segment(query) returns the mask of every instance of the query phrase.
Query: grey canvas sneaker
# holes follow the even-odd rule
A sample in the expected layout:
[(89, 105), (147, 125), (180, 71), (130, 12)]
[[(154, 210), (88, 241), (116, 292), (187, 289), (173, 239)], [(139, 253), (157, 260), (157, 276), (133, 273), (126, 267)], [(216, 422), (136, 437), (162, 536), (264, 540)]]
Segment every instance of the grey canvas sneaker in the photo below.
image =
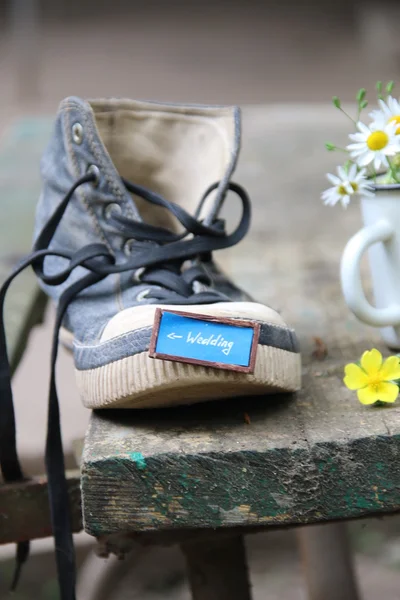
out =
[[(5, 294), (14, 277), (30, 264), (57, 307), (52, 353), (46, 461), (51, 511), (62, 600), (75, 600), (75, 570), (55, 379), (55, 365), (60, 329), (62, 341), (73, 350), (78, 387), (84, 404), (90, 408), (144, 408), (196, 402), (225, 397), (295, 391), (300, 388), (300, 355), (294, 333), (275, 310), (253, 301), (217, 268), (211, 252), (235, 245), (246, 235), (250, 221), (250, 201), (243, 188), (231, 181), (240, 148), (240, 113), (238, 108), (224, 107), (180, 106), (122, 100), (85, 101), (73, 97), (62, 102), (51, 139), (41, 162), (43, 188), (37, 209), (33, 253), (22, 262), (0, 289), (0, 466), (6, 482), (24, 479), (16, 450), (15, 424), (3, 316)], [(220, 212), (228, 192), (238, 195), (243, 210), (235, 230), (227, 233)], [(19, 564), (26, 559), (29, 543), (21, 542), (18, 552)]]
[[(231, 189), (245, 197), (244, 216), (235, 237), (225, 233), (218, 212), (226, 194), (239, 151), (240, 113), (238, 108), (221, 107), (178, 106), (123, 100), (104, 100), (87, 102), (71, 97), (62, 103), (53, 137), (42, 161), (43, 192), (37, 210), (35, 239), (37, 248), (42, 247), (39, 233), (75, 182), (88, 174), (94, 177), (77, 188), (59, 222), (49, 247), (60, 252), (75, 253), (89, 244), (101, 243), (117, 265), (124, 265), (123, 271), (112, 273), (89, 287), (70, 302), (65, 315), (61, 338), (73, 348), (78, 386), (84, 405), (90, 408), (154, 407), (248, 394), (260, 394), (295, 390), (299, 388), (300, 359), (294, 334), (274, 310), (252, 301), (219, 271), (211, 257), (211, 250), (230, 246), (247, 232), (249, 206), (243, 190), (231, 183)], [(160, 306), (194, 314), (253, 321), (261, 324), (254, 373), (243, 373), (149, 357), (149, 349), (156, 308)], [(44, 286), (57, 303), (64, 291), (85, 275), (85, 269), (78, 266), (64, 283)], [(48, 257), (43, 268), (46, 276), (59, 273), (67, 264), (64, 258)], [(215, 189), (202, 201), (203, 195), (215, 185)]]

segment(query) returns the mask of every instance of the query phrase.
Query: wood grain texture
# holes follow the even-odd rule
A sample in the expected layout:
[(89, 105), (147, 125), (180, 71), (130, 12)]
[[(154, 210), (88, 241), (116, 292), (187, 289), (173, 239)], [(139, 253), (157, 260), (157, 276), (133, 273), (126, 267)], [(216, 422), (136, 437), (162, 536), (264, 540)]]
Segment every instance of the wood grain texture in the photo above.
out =
[[(304, 386), (297, 398), (285, 396), (243, 399), (163, 411), (94, 413), (83, 453), (83, 504), (85, 529), (97, 537), (121, 532), (134, 535), (146, 532), (243, 527), (265, 527), (312, 523), (398, 511), (400, 502), (400, 470), (397, 462), (400, 451), (400, 406), (366, 408), (359, 404), (354, 393), (342, 386), (343, 365), (374, 345), (387, 354), (376, 331), (356, 321), (344, 304), (339, 285), (339, 260), (347, 239), (361, 226), (357, 202), (346, 211), (323, 207), (320, 197), (326, 171), (331, 171), (337, 158), (323, 151), (326, 139), (341, 144), (345, 138), (347, 125), (331, 110), (255, 107), (245, 111), (243, 153), (236, 180), (245, 186), (253, 199), (254, 214), (251, 235), (237, 247), (221, 254), (221, 264), (237, 282), (260, 301), (277, 308), (298, 333), (303, 354)], [(236, 205), (227, 200), (224, 215), (232, 225), (237, 215)]]
[[(36, 477), (28, 481), (16, 484), (0, 485), (0, 544), (4, 544), (26, 540), (47, 537), (52, 535), (48, 498), (47, 481), (45, 477)], [(80, 480), (79, 471), (71, 471), (66, 473), (70, 500), (72, 527), (74, 532), (80, 531), (82, 527), (80, 499)]]
[[(40, 191), (39, 161), (50, 132), (50, 122), (46, 119), (21, 119), (9, 128), (0, 143), (0, 195), (1, 207), (0, 230), (0, 284), (4, 281), (14, 267), (31, 249), (35, 207), (37, 203)], [(46, 303), (46, 296), (40, 291), (33, 274), (30, 270), (17, 277), (12, 284), (7, 294), (5, 315), (8, 351), (11, 365), (14, 371), (25, 349), (30, 329), (42, 321)]]

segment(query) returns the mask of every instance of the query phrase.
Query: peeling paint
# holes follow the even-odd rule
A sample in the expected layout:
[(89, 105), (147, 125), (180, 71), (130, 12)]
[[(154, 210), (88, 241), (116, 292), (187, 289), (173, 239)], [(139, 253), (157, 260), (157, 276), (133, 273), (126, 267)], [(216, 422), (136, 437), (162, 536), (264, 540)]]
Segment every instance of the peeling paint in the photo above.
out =
[(286, 494), (278, 493), (271, 493), (271, 496), (275, 501), (278, 506), (282, 508), (288, 508), (292, 506), (293, 506), (293, 501), (292, 497)]
[(145, 469), (146, 467), (146, 461), (142, 453), (138, 452), (130, 452), (129, 456), (135, 463), (139, 469)]

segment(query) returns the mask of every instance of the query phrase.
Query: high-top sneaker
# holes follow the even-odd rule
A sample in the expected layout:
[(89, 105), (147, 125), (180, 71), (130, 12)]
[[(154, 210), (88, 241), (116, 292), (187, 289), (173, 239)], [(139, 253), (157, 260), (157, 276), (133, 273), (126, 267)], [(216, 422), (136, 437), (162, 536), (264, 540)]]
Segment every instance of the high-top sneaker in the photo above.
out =
[[(245, 190), (230, 182), (237, 159), (240, 140), (240, 110), (234, 107), (179, 106), (124, 100), (84, 101), (71, 97), (61, 104), (54, 134), (42, 160), (43, 192), (37, 209), (35, 247), (59, 252), (67, 257), (46, 257), (43, 270), (36, 268), (47, 292), (57, 303), (64, 292), (69, 295), (61, 336), (73, 348), (78, 386), (84, 405), (90, 408), (143, 407), (165, 406), (233, 396), (295, 391), (300, 387), (300, 357), (294, 333), (273, 309), (253, 301), (223, 275), (212, 260), (211, 251), (231, 246), (241, 239), (248, 229), (250, 206)], [(238, 195), (243, 205), (243, 216), (235, 232), (226, 233), (219, 211), (229, 190)], [(58, 274), (65, 269), (71, 271), (71, 259), (77, 252), (79, 265), (65, 281), (59, 281)], [(91, 284), (81, 293), (69, 293), (74, 285), (88, 275)], [(84, 252), (93, 244), (102, 244), (102, 249), (83, 261)], [(54, 218), (65, 196), (70, 196), (64, 211)], [(53, 218), (52, 236), (41, 233)], [(188, 317), (170, 316), (169, 311), (189, 313)], [(103, 279), (92, 284), (90, 277)]]

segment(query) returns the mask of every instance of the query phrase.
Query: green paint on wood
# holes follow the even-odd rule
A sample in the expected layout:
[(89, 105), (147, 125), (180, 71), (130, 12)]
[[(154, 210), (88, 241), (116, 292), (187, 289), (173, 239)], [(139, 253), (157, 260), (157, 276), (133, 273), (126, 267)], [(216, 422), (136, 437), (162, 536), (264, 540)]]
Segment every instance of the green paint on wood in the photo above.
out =
[(143, 455), (139, 452), (131, 452), (129, 455), (130, 459), (136, 464), (139, 469), (145, 469), (146, 467), (146, 461)]
[[(99, 536), (129, 529), (132, 522), (136, 532), (166, 530), (178, 528), (195, 529), (243, 526), (274, 526), (311, 523), (335, 519), (348, 519), (373, 513), (382, 515), (399, 509), (400, 472), (397, 465), (400, 451), (400, 412), (396, 407), (392, 413), (392, 427), (399, 431), (397, 435), (375, 435), (386, 430), (381, 411), (368, 411), (369, 424), (365, 424), (365, 410), (355, 402), (349, 402), (345, 411), (334, 393), (342, 390), (342, 384), (335, 373), (324, 378), (308, 378), (298, 399), (240, 400), (200, 407), (142, 414), (97, 413), (93, 415), (84, 450), (82, 491), (86, 531)], [(325, 386), (334, 392), (321, 403), (320, 398)], [(143, 454), (123, 451), (127, 446), (143, 448)], [(251, 415), (251, 426), (242, 423), (243, 411)], [(138, 469), (144, 454), (146, 469)]]

